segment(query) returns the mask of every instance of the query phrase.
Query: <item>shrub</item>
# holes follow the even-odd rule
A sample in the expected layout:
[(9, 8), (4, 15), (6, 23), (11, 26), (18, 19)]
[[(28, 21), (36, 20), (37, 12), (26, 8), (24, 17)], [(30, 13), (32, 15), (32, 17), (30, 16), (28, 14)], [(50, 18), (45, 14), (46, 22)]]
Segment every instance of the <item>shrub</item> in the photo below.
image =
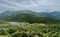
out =
[(7, 35), (7, 32), (5, 30), (1, 29), (0, 31), (0, 35)]
[(8, 33), (11, 34), (15, 33), (17, 30), (18, 29), (14, 29), (12, 28), (8, 30)]

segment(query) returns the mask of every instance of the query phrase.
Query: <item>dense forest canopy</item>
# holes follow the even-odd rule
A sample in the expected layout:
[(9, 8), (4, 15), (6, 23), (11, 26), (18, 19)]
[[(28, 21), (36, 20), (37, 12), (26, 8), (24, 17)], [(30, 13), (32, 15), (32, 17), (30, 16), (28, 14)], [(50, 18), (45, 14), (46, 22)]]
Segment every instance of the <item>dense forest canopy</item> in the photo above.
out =
[(22, 22), (35, 23), (60, 23), (60, 19), (56, 19), (48, 17), (40, 16), (36, 14), (30, 13), (23, 13), (13, 16), (9, 17), (11, 16), (7, 17), (8, 18), (5, 20), (11, 21), (18, 22)]

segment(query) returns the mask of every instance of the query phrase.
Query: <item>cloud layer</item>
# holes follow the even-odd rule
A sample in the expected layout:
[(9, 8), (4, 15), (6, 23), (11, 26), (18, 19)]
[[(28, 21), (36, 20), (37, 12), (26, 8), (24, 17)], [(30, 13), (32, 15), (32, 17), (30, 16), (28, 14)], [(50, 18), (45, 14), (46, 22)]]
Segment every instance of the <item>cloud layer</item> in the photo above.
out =
[(9, 10), (30, 10), (39, 12), (42, 11), (49, 11), (47, 10), (52, 11), (60, 11), (60, 0), (0, 0), (0, 11)]

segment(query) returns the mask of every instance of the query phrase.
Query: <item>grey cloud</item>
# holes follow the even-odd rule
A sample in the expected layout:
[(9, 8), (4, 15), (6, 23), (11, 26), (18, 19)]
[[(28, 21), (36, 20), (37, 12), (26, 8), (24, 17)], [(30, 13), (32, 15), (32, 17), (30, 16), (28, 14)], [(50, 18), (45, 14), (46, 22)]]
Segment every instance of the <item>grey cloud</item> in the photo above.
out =
[(28, 10), (37, 11), (39, 12), (40, 11), (44, 11), (48, 10), (53, 11), (60, 11), (60, 0), (0, 0), (0, 11), (2, 9), (3, 11), (6, 7), (6, 9), (19, 10), (24, 10), (22, 9), (26, 10), (24, 9)]

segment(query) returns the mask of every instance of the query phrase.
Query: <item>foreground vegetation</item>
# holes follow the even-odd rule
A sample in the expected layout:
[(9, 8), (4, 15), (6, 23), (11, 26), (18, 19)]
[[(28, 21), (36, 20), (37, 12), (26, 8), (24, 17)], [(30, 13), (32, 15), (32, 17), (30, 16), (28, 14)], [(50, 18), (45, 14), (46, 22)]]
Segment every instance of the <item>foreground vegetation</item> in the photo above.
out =
[(48, 24), (40, 23), (35, 23), (31, 24), (27, 23), (23, 25), (22, 24), (18, 25), (12, 25), (8, 23), (4, 23), (2, 24), (1, 22), (0, 27), (0, 37), (60, 37), (60, 24), (50, 24), (52, 23)]

